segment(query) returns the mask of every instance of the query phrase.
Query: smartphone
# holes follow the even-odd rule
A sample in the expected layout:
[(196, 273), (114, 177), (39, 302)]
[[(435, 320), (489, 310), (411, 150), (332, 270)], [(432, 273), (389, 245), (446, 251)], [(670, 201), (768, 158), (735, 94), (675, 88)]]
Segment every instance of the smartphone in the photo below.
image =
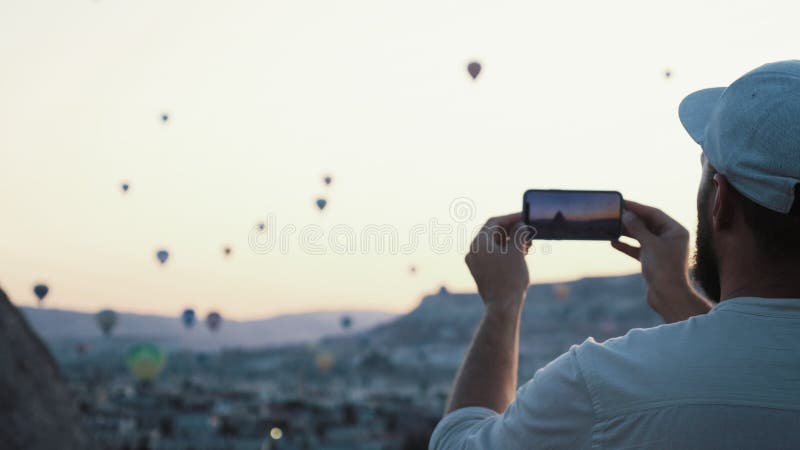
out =
[(529, 190), (524, 193), (523, 204), (523, 215), (525, 223), (530, 226), (533, 239), (550, 240), (617, 240), (622, 232), (622, 221), (623, 199), (621, 193), (614, 191), (533, 190)]

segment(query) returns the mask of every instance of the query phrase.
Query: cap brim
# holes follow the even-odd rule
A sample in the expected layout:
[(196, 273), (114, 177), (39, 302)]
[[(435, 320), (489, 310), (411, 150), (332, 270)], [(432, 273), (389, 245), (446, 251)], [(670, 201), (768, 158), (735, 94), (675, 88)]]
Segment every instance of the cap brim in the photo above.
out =
[(720, 87), (700, 90), (689, 95), (680, 103), (679, 110), (679, 117), (682, 124), (688, 133), (695, 142), (702, 145), (705, 138), (705, 132), (711, 116), (715, 107), (726, 88)]

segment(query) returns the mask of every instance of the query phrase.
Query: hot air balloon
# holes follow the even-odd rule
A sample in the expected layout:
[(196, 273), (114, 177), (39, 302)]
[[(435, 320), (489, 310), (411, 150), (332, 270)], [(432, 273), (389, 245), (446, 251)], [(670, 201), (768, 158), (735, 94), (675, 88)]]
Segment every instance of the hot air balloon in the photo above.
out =
[(258, 230), (263, 232), (265, 230), (266, 226), (263, 222), (259, 222), (257, 225)]
[(327, 204), (327, 200), (324, 199), (324, 198), (320, 198), (316, 200), (316, 205), (320, 211), (324, 210)]
[(327, 176), (324, 176), (323, 180), (326, 186), (329, 186), (332, 182), (332, 177), (329, 175), (325, 175)]
[(206, 320), (206, 324), (210, 331), (214, 332), (218, 330), (222, 322), (222, 316), (217, 312), (212, 312), (207, 315)]
[(196, 314), (193, 308), (186, 308), (181, 315), (181, 320), (186, 328), (192, 328), (196, 321)]
[(229, 246), (225, 246), (223, 250), (223, 252), (225, 256), (230, 256), (232, 252), (232, 248)]
[(664, 72), (664, 76), (666, 79), (670, 79), (672, 75), (672, 73), (670, 69), (666, 69)]
[(118, 318), (117, 314), (113, 310), (107, 309), (103, 309), (96, 314), (95, 318), (98, 325), (104, 336), (109, 336), (111, 333), (117, 322)]
[(169, 115), (165, 113), (164, 112), (161, 116), (161, 119), (162, 123), (167, 123), (169, 119)]
[(129, 183), (125, 182), (124, 181), (121, 185), (121, 186), (123, 193), (127, 193), (130, 187)]
[(142, 382), (149, 382), (154, 380), (160, 373), (163, 369), (166, 362), (166, 355), (160, 348), (155, 345), (147, 343), (133, 345), (128, 352), (126, 360), (129, 369), (136, 380)]
[(472, 78), (474, 80), (477, 78), (480, 73), (482, 68), (480, 63), (473, 61), (468, 64), (467, 69), (469, 74)]
[(349, 315), (344, 315), (340, 320), (341, 327), (346, 330), (350, 328), (351, 328), (353, 320), (352, 319)]
[(169, 257), (169, 252), (166, 250), (162, 249), (157, 251), (156, 255), (158, 260), (162, 265), (166, 262)]
[(414, 266), (410, 266), (409, 271), (411, 275), (415, 275), (417, 271), (416, 267)]
[(568, 298), (570, 293), (570, 288), (568, 284), (560, 283), (562, 284), (557, 284), (553, 286), (553, 291), (555, 295), (558, 300), (564, 300)]
[(43, 284), (38, 284), (34, 286), (33, 291), (34, 293), (38, 299), (39, 304), (40, 306), (44, 299), (47, 296), (49, 289), (47, 285)]
[(334, 362), (334, 357), (331, 353), (327, 352), (319, 353), (315, 358), (315, 362), (318, 368), (323, 372), (327, 372), (333, 366)]

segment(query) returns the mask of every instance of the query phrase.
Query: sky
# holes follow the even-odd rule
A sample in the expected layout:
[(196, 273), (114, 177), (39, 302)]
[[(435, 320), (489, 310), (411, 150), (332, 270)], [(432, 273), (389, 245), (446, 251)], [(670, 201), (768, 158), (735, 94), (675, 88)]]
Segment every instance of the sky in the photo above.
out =
[[(0, 284), (17, 304), (34, 305), (33, 284), (44, 281), (51, 287), (46, 306), (92, 311), (102, 308), (175, 315), (187, 305), (240, 320), (308, 310), (368, 309), (405, 312), (443, 285), (454, 291), (475, 291), (462, 257), (471, 232), (489, 217), (521, 209), (523, 191), (531, 188), (617, 190), (625, 197), (660, 207), (693, 231), (696, 224), (695, 194), (700, 173), (699, 150), (680, 127), (676, 111), (681, 98), (696, 89), (725, 85), (764, 62), (797, 57), (797, 2), (689, 1), (660, 2), (622, 1), (527, 2), (523, 1), (327, 1), (1, 0), (0, 5), (0, 173)], [(635, 272), (639, 265), (602, 242), (541, 242), (529, 258), (533, 283)], [(401, 245), (369, 246), (364, 238), (376, 231)], [(484, 69), (474, 82), (465, 71), (469, 61), (479, 61)], [(154, 254), (160, 247), (170, 250), (170, 259), (161, 267)], [(321, 215), (314, 203), (323, 195), (329, 203)], [(253, 230), (263, 220), (273, 238)], [(329, 188), (321, 182), (326, 173), (335, 177)], [(126, 195), (119, 188), (124, 180), (132, 186)], [(221, 253), (226, 244), (234, 250), (229, 258)]]
[(602, 219), (620, 219), (621, 201), (619, 195), (614, 192), (541, 192), (533, 191), (525, 197), (528, 204), (528, 214), (529, 220), (553, 220), (559, 211), (567, 220), (580, 221)]

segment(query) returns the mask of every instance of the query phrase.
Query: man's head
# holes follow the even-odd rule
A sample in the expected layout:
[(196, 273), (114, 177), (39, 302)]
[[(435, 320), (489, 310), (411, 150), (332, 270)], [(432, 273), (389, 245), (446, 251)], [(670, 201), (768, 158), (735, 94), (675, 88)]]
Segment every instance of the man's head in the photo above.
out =
[[(765, 65), (745, 75), (727, 88), (708, 89), (691, 94), (681, 103), (680, 114), (682, 122), (692, 138), (703, 147), (703, 174), (697, 199), (698, 213), (697, 246), (694, 271), (695, 279), (711, 299), (718, 301), (723, 293), (724, 272), (729, 280), (740, 279), (743, 273), (784, 274), (800, 265), (800, 60)], [(800, 280), (789, 280), (799, 288)]]
[[(700, 286), (712, 300), (719, 301), (721, 289), (717, 245), (714, 240), (716, 229), (733, 237), (724, 241), (736, 246), (733, 250), (723, 248), (724, 254), (745, 256), (755, 263), (771, 267), (778, 265), (800, 264), (800, 200), (796, 200), (789, 214), (781, 214), (764, 207), (743, 196), (732, 187), (725, 177), (717, 172), (703, 157), (703, 171), (697, 199), (698, 223), (696, 237), (696, 251), (694, 259), (693, 276)], [(800, 199), (800, 183), (796, 186), (797, 198)], [(721, 190), (718, 186), (721, 182), (725, 185)], [(742, 254), (748, 249), (747, 255)]]

